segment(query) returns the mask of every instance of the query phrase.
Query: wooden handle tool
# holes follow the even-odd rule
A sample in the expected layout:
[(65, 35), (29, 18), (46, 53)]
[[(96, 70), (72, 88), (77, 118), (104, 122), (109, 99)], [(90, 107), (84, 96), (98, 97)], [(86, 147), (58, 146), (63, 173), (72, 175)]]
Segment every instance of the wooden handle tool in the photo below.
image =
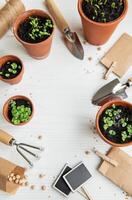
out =
[(132, 77), (128, 79), (129, 86), (132, 86)]
[(111, 71), (112, 73), (116, 65), (116, 62), (112, 62), (111, 66), (110, 67), (107, 71), (104, 76), (104, 79), (107, 80), (109, 76), (111, 73)]
[(11, 145), (11, 143), (10, 142), (14, 139), (11, 135), (4, 131), (0, 129), (0, 142), (1, 142), (7, 145)]
[(59, 9), (53, 0), (47, 0), (45, 1), (48, 8), (51, 14), (56, 22), (57, 25), (59, 29), (60, 29), (63, 33), (65, 29), (69, 28), (69, 27), (68, 23), (67, 23)]
[(109, 163), (115, 167), (119, 166), (118, 165), (118, 162), (103, 154), (96, 150), (95, 151), (94, 150), (95, 154), (101, 158)]
[(81, 187), (81, 188), (84, 193), (86, 196), (88, 200), (93, 200), (93, 199), (89, 193), (86, 187), (84, 186)]

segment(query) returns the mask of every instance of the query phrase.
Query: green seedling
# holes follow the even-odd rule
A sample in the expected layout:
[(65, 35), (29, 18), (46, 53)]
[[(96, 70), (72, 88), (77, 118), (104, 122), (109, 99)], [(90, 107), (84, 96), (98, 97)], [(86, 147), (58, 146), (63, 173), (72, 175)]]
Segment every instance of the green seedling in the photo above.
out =
[(19, 125), (20, 123), (27, 122), (29, 119), (32, 113), (31, 108), (27, 106), (23, 105), (19, 106), (16, 105), (16, 101), (15, 100), (11, 100), (10, 104), (12, 117), (11, 122), (15, 125)]
[(114, 130), (110, 130), (109, 133), (109, 134), (113, 136), (117, 134), (116, 133)]
[(18, 73), (21, 69), (20, 63), (19, 65), (17, 62), (9, 62), (8, 60), (8, 62), (4, 64), (4, 66), (7, 65), (8, 65), (8, 66), (0, 70), (3, 70), (0, 72), (0, 76), (1, 75), (4, 77), (9, 78), (13, 75), (17, 75)]
[(31, 39), (35, 41), (35, 40), (44, 38), (46, 36), (50, 36), (50, 31), (48, 30), (53, 28), (53, 24), (51, 20), (50, 19), (46, 19), (45, 23), (43, 25), (40, 23), (40, 19), (36, 17), (29, 17), (31, 27), (31, 31), (28, 33)]
[(86, 14), (86, 16), (95, 21), (104, 23), (112, 21), (119, 17), (122, 13), (124, 8), (124, 2), (121, 0), (84, 0), (82, 5), (84, 13)]
[[(121, 113), (124, 112), (117, 106), (116, 106), (113, 104), (110, 108), (106, 109), (103, 116), (102, 121), (103, 125), (102, 123), (103, 130), (109, 134), (109, 135), (115, 137), (113, 136), (117, 136), (118, 135), (116, 134), (120, 134), (121, 138), (122, 142), (126, 142), (125, 141), (132, 138), (132, 125), (129, 123), (131, 123), (125, 113)], [(118, 130), (120, 127), (121, 131), (120, 133), (118, 131)]]

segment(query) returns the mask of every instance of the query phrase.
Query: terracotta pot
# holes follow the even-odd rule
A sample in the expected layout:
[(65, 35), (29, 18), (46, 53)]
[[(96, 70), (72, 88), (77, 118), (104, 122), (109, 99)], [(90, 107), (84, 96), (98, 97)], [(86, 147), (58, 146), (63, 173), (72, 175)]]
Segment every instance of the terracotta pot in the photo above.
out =
[(1, 76), (0, 75), (0, 80), (4, 81), (5, 82), (13, 85), (14, 84), (18, 84), (22, 79), (24, 73), (24, 69), (23, 62), (17, 57), (13, 55), (7, 55), (0, 58), (0, 66), (1, 66), (5, 63), (10, 60), (11, 61), (17, 61), (21, 63), (21, 66), (22, 68), (19, 74), (15, 77), (11, 79), (5, 79)]
[(26, 124), (32, 119), (34, 112), (34, 107), (32, 102), (29, 98), (25, 96), (18, 95), (16, 96), (10, 97), (5, 103), (3, 107), (3, 115), (6, 120), (13, 125), (14, 125), (10, 120), (8, 114), (8, 110), (10, 101), (13, 100), (22, 99), (28, 101), (30, 104), (32, 109), (32, 113), (28, 121), (27, 122), (23, 122), (18, 125), (15, 126), (21, 126)]
[(51, 19), (53, 23), (54, 25), (54, 23), (51, 17), (45, 12), (41, 10), (37, 10), (33, 9), (35, 10), (29, 10), (20, 15), (16, 20), (13, 26), (13, 31), (16, 38), (25, 48), (30, 56), (36, 59), (41, 59), (46, 58), (49, 54), (51, 49), (52, 39), (53, 39), (54, 27), (53, 30), (50, 36), (45, 40), (41, 42), (37, 43), (29, 43), (22, 40), (18, 35), (18, 31), (20, 24), (24, 22), (28, 17), (29, 19), (29, 16), (35, 15), (43, 17), (47, 17)]
[(78, 10), (81, 17), (81, 19), (83, 27), (85, 37), (88, 42), (94, 45), (101, 45), (107, 42), (110, 37), (116, 28), (119, 23), (123, 20), (127, 13), (128, 9), (128, 1), (126, 0), (124, 0), (124, 10), (122, 14), (115, 20), (110, 22), (104, 23), (97, 22), (93, 21), (87, 17), (84, 13), (82, 9), (82, 4), (83, 0), (78, 0)]
[(101, 116), (104, 111), (105, 110), (109, 107), (113, 105), (113, 104), (118, 105), (130, 107), (132, 110), (132, 104), (122, 100), (112, 100), (114, 101), (110, 101), (104, 104), (100, 109), (97, 114), (96, 119), (96, 127), (97, 131), (102, 139), (109, 144), (116, 147), (121, 147), (128, 146), (132, 145), (132, 142), (130, 142), (122, 144), (115, 143), (107, 139), (103, 134), (100, 129), (99, 122)]

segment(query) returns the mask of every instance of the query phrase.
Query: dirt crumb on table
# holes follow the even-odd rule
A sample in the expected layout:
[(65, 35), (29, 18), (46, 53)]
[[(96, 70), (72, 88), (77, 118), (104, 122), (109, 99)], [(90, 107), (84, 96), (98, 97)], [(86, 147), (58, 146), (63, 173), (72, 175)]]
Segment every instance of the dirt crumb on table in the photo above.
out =
[(27, 187), (29, 186), (29, 182), (27, 180), (25, 183), (26, 188)]
[(44, 185), (42, 185), (41, 188), (41, 190), (45, 191), (46, 190), (46, 186)]
[(83, 41), (84, 46), (87, 42), (86, 40), (83, 40)]
[(39, 174), (39, 178), (43, 178), (47, 175), (44, 174)]
[(86, 150), (85, 153), (87, 155), (91, 154), (90, 153), (90, 151)]
[(38, 138), (40, 140), (44, 137), (41, 135), (39, 135)]
[(100, 51), (101, 49), (101, 47), (97, 47), (97, 50)]
[(35, 188), (35, 185), (31, 185), (30, 188), (32, 190), (36, 189)]
[(92, 61), (92, 57), (88, 57), (88, 60), (91, 61)]

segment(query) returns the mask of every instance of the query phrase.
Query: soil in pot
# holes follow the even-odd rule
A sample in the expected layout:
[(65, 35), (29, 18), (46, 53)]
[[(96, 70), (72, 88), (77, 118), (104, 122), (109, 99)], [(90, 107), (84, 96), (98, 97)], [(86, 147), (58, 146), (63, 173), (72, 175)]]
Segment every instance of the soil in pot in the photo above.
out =
[(100, 118), (99, 123), (100, 129), (103, 134), (108, 140), (118, 144), (122, 144), (127, 143), (132, 141), (132, 108), (126, 106), (118, 105), (113, 104), (112, 106), (104, 110)]
[(21, 23), (18, 29), (18, 34), (21, 39), (26, 42), (31, 43), (37, 43), (41, 42), (45, 40), (52, 34), (53, 28), (53, 24), (52, 20), (46, 17), (36, 16), (37, 15), (33, 15), (29, 17), (25, 20), (25, 21)]
[(24, 99), (14, 99), (16, 100), (12, 100), (9, 102), (8, 111), (8, 117), (12, 124), (13, 123), (15, 125), (20, 125), (18, 124), (24, 123), (28, 121), (29, 121), (29, 119), (32, 113), (32, 106), (30, 102)]
[(123, 13), (124, 7), (124, 1), (122, 0), (83, 0), (82, 5), (82, 9), (85, 15), (90, 19), (94, 21), (104, 23), (113, 21), (117, 19)]
[(21, 62), (14, 60), (15, 61), (10, 60), (6, 62), (1, 66), (0, 71), (0, 75), (1, 75), (3, 79), (12, 79), (19, 75), (22, 69), (22, 67)]

